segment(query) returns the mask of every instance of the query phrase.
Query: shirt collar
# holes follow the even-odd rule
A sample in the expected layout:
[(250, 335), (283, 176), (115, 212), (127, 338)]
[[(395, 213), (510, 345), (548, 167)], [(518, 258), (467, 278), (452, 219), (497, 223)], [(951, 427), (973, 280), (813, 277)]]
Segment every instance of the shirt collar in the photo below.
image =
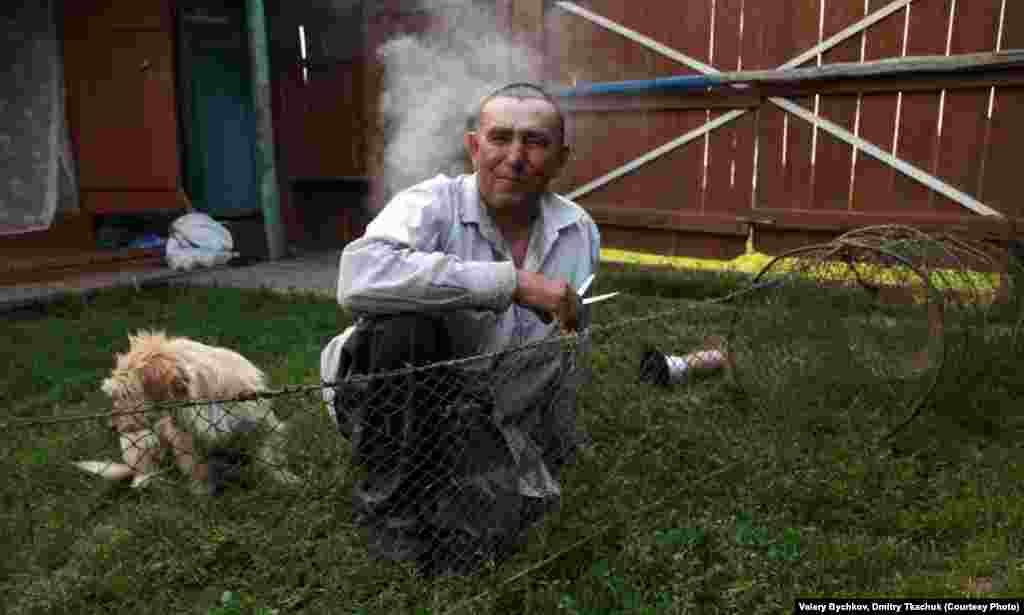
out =
[[(549, 191), (544, 193), (541, 198), (540, 226), (533, 229), (531, 233), (531, 248), (539, 227), (544, 239), (545, 247), (541, 255), (545, 257), (548, 250), (560, 231), (579, 222), (581, 214), (578, 209), (570, 206), (555, 194)], [(502, 243), (498, 241), (499, 233), (481, 200), (478, 187), (478, 177), (476, 173), (464, 177), (463, 196), (460, 205), (460, 217), (462, 222), (476, 224), (480, 229), (483, 236), (497, 246)]]

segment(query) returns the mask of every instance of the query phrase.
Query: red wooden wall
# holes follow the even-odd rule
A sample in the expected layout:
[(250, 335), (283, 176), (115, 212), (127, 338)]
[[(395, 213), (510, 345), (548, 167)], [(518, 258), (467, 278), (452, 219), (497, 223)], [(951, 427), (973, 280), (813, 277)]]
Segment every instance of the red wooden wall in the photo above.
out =
[[(608, 245), (667, 254), (725, 257), (741, 253), (750, 220), (756, 221), (755, 247), (770, 253), (828, 237), (851, 227), (882, 223), (906, 223), (926, 227), (1013, 233), (1012, 224), (995, 224), (769, 102), (768, 96), (783, 96), (970, 195), (1018, 223), (1024, 212), (1017, 190), (1012, 142), (1024, 133), (1024, 71), (1017, 69), (983, 80), (956, 77), (892, 80), (850, 79), (765, 93), (761, 96), (693, 92), (590, 97), (568, 101), (577, 154), (559, 187), (567, 192), (735, 108), (748, 110), (738, 119), (579, 199), (599, 220)], [(591, 0), (574, 3), (724, 72), (772, 69), (891, 3), (887, 0), (844, 2), (832, 0), (696, 0), (687, 2), (627, 3), (610, 0)], [(905, 56), (963, 54), (1024, 47), (1024, 5), (1016, 0), (918, 0), (802, 65), (865, 61)], [(534, 24), (543, 31), (550, 78), (558, 86), (700, 73), (560, 7), (558, 2), (546, 2), (544, 18)]]
[(79, 170), (82, 209), (89, 214), (135, 212), (156, 209), (178, 210), (181, 206), (177, 193), (180, 178), (173, 42), (173, 6), (166, 0), (140, 0), (133, 2), (108, 0), (92, 2), (68, 2), (64, 4), (65, 68), (68, 97), (68, 117)]

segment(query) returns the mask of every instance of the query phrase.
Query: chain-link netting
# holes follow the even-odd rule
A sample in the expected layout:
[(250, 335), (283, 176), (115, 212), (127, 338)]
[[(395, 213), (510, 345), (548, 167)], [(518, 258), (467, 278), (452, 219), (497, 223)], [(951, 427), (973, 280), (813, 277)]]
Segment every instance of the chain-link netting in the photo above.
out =
[(349, 436), (353, 447), (352, 463), (360, 475), (352, 495), (356, 522), (367, 530), (372, 553), (387, 559), (414, 561), (421, 573), (474, 572), (489, 561), (501, 561), (521, 546), (529, 529), (558, 504), (561, 491), (559, 470), (586, 441), (576, 426), (575, 391), (584, 376), (581, 366), (588, 334), (546, 340), (495, 355), (441, 362), (435, 360), (447, 356), (444, 323), (428, 318), (408, 317), (383, 319), (358, 325), (349, 341), (353, 351), (343, 366), (343, 381), (335, 387), (333, 409), (341, 432)]
[[(584, 499), (617, 519), (666, 501), (677, 485), (691, 485), (735, 462), (725, 452), (743, 449), (742, 421), (766, 430), (772, 422), (794, 429), (825, 429), (869, 443), (884, 440), (922, 414), (930, 399), (972, 361), (971, 346), (987, 336), (1017, 336), (1020, 312), (1007, 261), (984, 244), (897, 227), (876, 227), (780, 255), (738, 289), (704, 301), (679, 300), (670, 311), (651, 312), (647, 296), (626, 292), (612, 300), (620, 319), (602, 320), (597, 303), (585, 329), (491, 355), (437, 360), (446, 355), (443, 326), (423, 318), (378, 319), (355, 330), (351, 355), (338, 381), (271, 391), (256, 386), (233, 397), (201, 394), (226, 390), (235, 374), (211, 364), (180, 367), (198, 388), (161, 389), (140, 379), (105, 412), (8, 425), (34, 448), (7, 441), (3, 457), (10, 484), (2, 521), (26, 580), (17, 603), (23, 611), (59, 602), (88, 564), (110, 549), (163, 549), (194, 538), (197, 560), (215, 568), (226, 539), (203, 524), (224, 515), (256, 525), (358, 567), (379, 567), (381, 560), (404, 562), (423, 578), (494, 571), (533, 542), (548, 545), (543, 523), (568, 500)], [(594, 483), (579, 477), (595, 446), (604, 448)], [(726, 405), (738, 408), (743, 420), (730, 430), (712, 414)], [(552, 555), (544, 547), (514, 561), (525, 570)], [(591, 519), (579, 526), (588, 532), (609, 519)], [(785, 423), (798, 406), (800, 422)], [(326, 409), (323, 390), (334, 392)]]
[(1012, 272), (1015, 267), (994, 244), (900, 226), (878, 226), (854, 230), (826, 244), (804, 247), (778, 255), (755, 276), (752, 287), (759, 290), (737, 297), (729, 334), (729, 346), (738, 365), (737, 378), (747, 391), (764, 399), (783, 400), (795, 391), (840, 405), (867, 390), (886, 395), (885, 416), (874, 417), (889, 426), (891, 437), (920, 412), (939, 382), (962, 370), (970, 358), (970, 344), (994, 329), (989, 321), (996, 303), (1004, 313), (1018, 312)]

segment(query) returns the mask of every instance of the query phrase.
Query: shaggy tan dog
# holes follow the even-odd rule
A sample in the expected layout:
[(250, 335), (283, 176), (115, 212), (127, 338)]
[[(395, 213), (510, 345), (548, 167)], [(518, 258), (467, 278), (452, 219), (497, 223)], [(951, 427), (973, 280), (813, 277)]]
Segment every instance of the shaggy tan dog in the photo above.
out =
[(187, 338), (167, 337), (163, 332), (141, 332), (129, 337), (130, 347), (127, 354), (116, 354), (116, 367), (102, 385), (102, 389), (112, 400), (111, 427), (119, 433), (124, 463), (105, 461), (76, 462), (77, 467), (112, 480), (131, 480), (134, 487), (144, 486), (157, 473), (156, 467), (165, 449), (172, 449), (177, 467), (192, 479), (197, 487), (208, 485), (212, 492), (219, 491), (223, 477), (211, 461), (204, 464), (197, 459), (195, 437), (214, 445), (230, 436), (259, 430), (267, 432), (255, 460), (279, 481), (291, 484), (299, 479), (283, 468), (282, 446), (286, 426), (275, 415), (268, 400), (258, 399), (232, 403), (211, 403), (178, 408), (149, 425), (144, 413), (146, 403), (182, 400), (227, 400), (267, 390), (264, 373), (240, 354), (229, 349), (206, 345)]

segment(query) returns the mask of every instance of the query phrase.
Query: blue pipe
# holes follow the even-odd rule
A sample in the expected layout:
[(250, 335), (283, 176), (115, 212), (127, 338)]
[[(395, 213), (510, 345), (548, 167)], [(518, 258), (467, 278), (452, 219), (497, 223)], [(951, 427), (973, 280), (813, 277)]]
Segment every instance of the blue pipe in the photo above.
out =
[(646, 92), (659, 90), (668, 91), (691, 90), (701, 90), (718, 85), (724, 85), (721, 80), (713, 76), (695, 75), (688, 75), (653, 79), (595, 83), (555, 91), (554, 96), (561, 98), (605, 94), (620, 94)]

